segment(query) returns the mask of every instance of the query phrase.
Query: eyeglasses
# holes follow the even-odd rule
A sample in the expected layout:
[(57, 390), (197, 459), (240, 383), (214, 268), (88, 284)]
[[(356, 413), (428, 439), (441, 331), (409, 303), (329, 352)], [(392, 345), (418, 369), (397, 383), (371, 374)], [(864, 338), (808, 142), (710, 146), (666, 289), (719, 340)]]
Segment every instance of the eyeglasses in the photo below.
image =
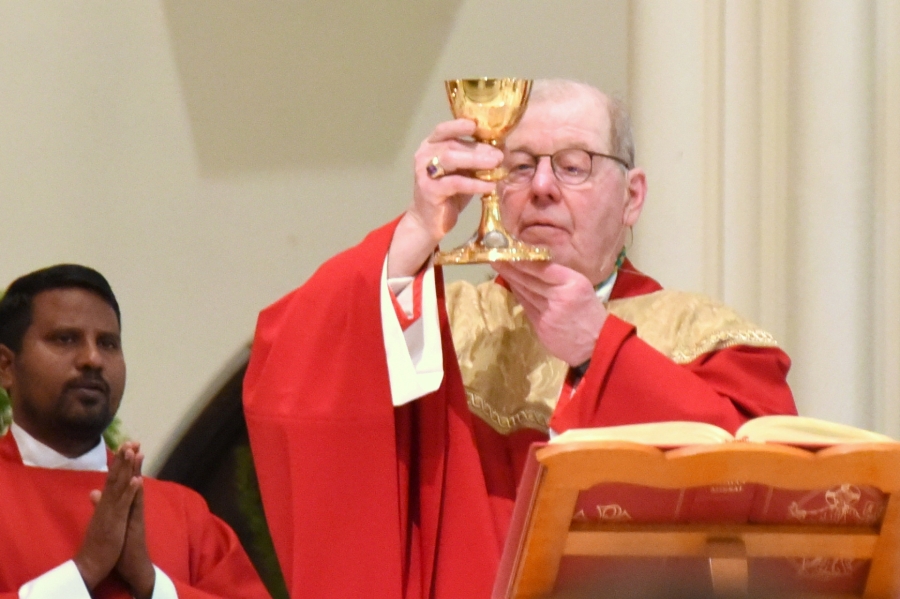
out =
[(508, 184), (516, 185), (529, 183), (533, 179), (539, 160), (545, 156), (550, 158), (552, 170), (560, 183), (568, 185), (575, 185), (585, 182), (591, 175), (594, 156), (606, 158), (617, 162), (627, 170), (631, 169), (628, 163), (619, 157), (603, 153), (591, 152), (577, 148), (571, 148), (558, 151), (551, 155), (535, 155), (522, 151), (515, 151), (510, 153), (504, 163), (507, 173), (505, 180)]

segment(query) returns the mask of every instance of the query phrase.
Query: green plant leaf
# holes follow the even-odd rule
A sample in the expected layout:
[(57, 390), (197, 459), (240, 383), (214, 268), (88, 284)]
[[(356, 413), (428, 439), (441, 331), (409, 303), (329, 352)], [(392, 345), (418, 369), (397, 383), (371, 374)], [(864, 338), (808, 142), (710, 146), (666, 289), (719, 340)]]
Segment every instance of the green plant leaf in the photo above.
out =
[(5, 434), (11, 422), (12, 415), (9, 397), (4, 389), (0, 388), (0, 436)]

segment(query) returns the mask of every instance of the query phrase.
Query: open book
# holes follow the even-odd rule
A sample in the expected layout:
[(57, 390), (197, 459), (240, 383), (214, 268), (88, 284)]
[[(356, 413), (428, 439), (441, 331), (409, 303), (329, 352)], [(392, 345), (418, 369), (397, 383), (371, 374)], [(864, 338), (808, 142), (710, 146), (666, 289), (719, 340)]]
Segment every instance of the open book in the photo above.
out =
[(572, 429), (554, 437), (549, 443), (554, 444), (587, 441), (628, 441), (668, 448), (735, 441), (775, 443), (813, 448), (841, 444), (895, 442), (890, 437), (871, 431), (847, 425), (809, 417), (774, 415), (755, 418), (742, 425), (734, 435), (719, 427), (708, 423), (685, 421), (674, 421), (594, 428)]

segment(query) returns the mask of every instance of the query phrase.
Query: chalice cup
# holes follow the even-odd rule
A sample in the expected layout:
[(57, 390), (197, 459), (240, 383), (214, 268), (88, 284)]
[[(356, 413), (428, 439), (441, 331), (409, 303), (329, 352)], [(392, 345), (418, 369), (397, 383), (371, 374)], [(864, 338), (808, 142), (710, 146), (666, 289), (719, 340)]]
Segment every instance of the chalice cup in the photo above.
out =
[[(531, 80), (511, 78), (452, 79), (445, 82), (447, 94), (454, 117), (470, 119), (476, 122), (477, 127), (473, 137), (476, 141), (489, 144), (502, 150), (505, 137), (518, 122), (525, 110), (531, 88)], [(506, 231), (500, 220), (499, 197), (495, 191), (481, 196), (482, 210), (480, 223), (477, 231), (467, 243), (453, 250), (438, 252), (435, 258), (435, 264), (470, 264), (500, 261), (546, 261), (550, 259), (550, 252), (545, 248), (524, 243), (516, 239)], [(478, 170), (473, 174), (480, 180), (497, 182), (506, 176), (506, 170), (501, 166), (490, 170)]]

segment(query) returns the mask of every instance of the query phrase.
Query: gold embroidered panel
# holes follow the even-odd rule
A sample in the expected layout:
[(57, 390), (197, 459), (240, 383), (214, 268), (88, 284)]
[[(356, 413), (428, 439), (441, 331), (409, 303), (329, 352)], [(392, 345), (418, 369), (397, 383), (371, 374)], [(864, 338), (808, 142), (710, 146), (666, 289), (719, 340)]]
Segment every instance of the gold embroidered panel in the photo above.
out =
[(564, 362), (550, 355), (538, 339), (522, 308), (507, 289), (491, 282), (476, 286), (458, 281), (447, 287), (447, 306), (454, 343), (471, 411), (503, 435), (524, 428), (531, 428), (546, 432), (568, 368)]
[[(448, 285), (446, 299), (453, 340), (461, 370), (470, 410), (503, 435), (526, 427), (547, 432), (568, 368), (564, 362), (554, 357), (543, 347), (522, 308), (507, 289), (490, 281), (476, 286), (466, 282), (455, 282)], [(677, 363), (686, 364), (703, 354), (735, 345), (773, 347), (777, 345), (772, 336), (739, 316), (731, 309), (702, 295), (664, 290), (650, 294), (611, 301), (608, 307), (611, 313), (636, 327), (638, 337)]]

